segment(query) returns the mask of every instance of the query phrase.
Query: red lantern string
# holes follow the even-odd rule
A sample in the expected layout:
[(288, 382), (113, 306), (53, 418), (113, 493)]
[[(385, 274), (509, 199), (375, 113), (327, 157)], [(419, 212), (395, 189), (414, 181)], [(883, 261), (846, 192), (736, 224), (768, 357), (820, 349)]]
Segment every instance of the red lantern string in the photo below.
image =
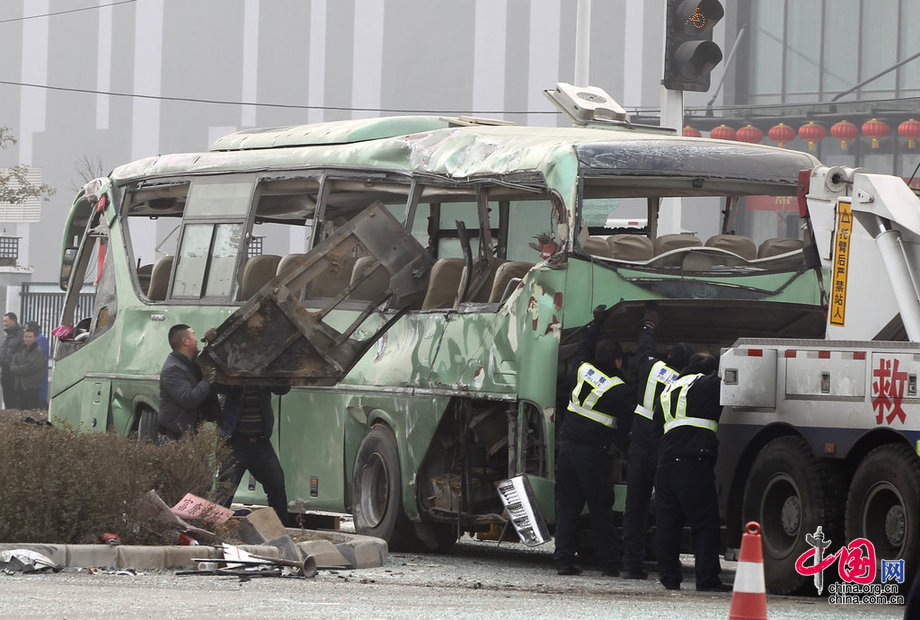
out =
[(750, 124), (737, 130), (736, 135), (736, 140), (743, 142), (755, 144), (761, 142), (764, 134), (760, 129)]
[(796, 134), (793, 128), (781, 122), (769, 129), (768, 137), (777, 144), (780, 148), (784, 148), (785, 144), (793, 140)]
[(908, 139), (908, 148), (913, 149), (916, 144), (916, 140), (920, 138), (920, 122), (912, 118), (901, 123), (898, 128), (898, 134), (902, 137)]
[(855, 124), (846, 120), (842, 120), (831, 127), (831, 135), (835, 138), (841, 141), (841, 146), (842, 150), (847, 151), (847, 141), (855, 140), (858, 136), (858, 129)]
[(710, 135), (712, 138), (726, 140), (736, 140), (736, 133), (734, 129), (724, 124), (723, 124), (711, 129)]
[(799, 137), (808, 142), (810, 152), (816, 150), (816, 143), (822, 140), (826, 137), (826, 131), (824, 127), (811, 120), (809, 123), (799, 128), (798, 133)]
[(880, 139), (888, 136), (890, 131), (889, 126), (885, 123), (874, 118), (864, 123), (863, 124), (861, 129), (863, 134), (872, 139), (872, 149), (878, 149)]

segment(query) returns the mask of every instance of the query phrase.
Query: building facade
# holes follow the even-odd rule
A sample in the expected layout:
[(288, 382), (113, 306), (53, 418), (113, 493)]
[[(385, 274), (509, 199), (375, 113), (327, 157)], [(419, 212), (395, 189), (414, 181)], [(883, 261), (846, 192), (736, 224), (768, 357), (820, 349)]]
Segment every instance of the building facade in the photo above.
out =
[[(91, 173), (103, 174), (118, 164), (159, 153), (205, 150), (216, 137), (241, 129), (383, 115), (421, 113), (477, 115), (536, 125), (565, 123), (541, 92), (575, 76), (576, 0), (254, 0), (9, 0), (0, 4), (0, 55), (0, 124), (10, 127), (20, 142), (0, 153), (0, 167), (24, 163), (42, 168), (44, 180), (58, 191), (43, 207), (39, 223), (5, 221), (6, 233), (20, 237), (20, 264), (34, 268), (34, 281), (57, 281), (61, 231), (74, 194)], [(920, 0), (741, 0), (723, 3), (727, 14), (714, 33), (727, 59), (713, 71), (710, 93), (686, 93), (686, 122), (706, 132), (722, 123), (737, 129), (751, 122), (765, 133), (780, 120), (794, 128), (816, 119), (830, 132), (831, 125), (846, 116), (859, 126), (874, 115), (888, 123), (892, 133), (875, 150), (861, 133), (844, 152), (830, 136), (814, 144), (819, 157), (830, 163), (852, 164), (908, 176), (917, 156), (897, 134), (897, 123), (907, 120), (920, 92), (920, 60), (907, 64), (832, 104), (829, 99), (914, 52), (918, 23), (907, 18), (920, 7)], [(608, 90), (637, 120), (658, 122), (666, 0), (594, 0), (591, 4), (589, 82)], [(150, 249), (167, 233), (151, 223)], [(809, 148), (797, 136), (788, 147)]]

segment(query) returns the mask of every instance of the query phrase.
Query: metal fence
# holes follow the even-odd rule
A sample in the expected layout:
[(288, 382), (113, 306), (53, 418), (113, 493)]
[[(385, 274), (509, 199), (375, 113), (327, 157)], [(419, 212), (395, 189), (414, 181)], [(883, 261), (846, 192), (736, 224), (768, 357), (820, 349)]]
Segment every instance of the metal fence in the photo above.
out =
[[(51, 330), (57, 326), (64, 306), (65, 292), (61, 291), (57, 283), (23, 282), (21, 290), (19, 322), (22, 326), (29, 321), (35, 321), (41, 326), (41, 330), (48, 338), (52, 345)], [(95, 293), (87, 291), (80, 293), (76, 315), (78, 318), (92, 316), (93, 305)]]

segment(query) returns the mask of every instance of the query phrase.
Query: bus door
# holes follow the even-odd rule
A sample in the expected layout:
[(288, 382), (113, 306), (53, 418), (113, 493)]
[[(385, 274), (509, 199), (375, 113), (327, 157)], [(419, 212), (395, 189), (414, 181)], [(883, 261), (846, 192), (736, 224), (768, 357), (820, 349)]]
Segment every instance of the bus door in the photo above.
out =
[[(59, 326), (54, 332), (57, 337), (56, 358), (64, 357), (76, 348), (93, 339), (111, 327), (117, 307), (114, 273), (112, 269), (109, 241), (109, 227), (115, 213), (113, 205), (113, 188), (110, 178), (99, 178), (86, 184), (74, 204), (65, 226), (60, 275), (60, 287), (67, 292)], [(96, 293), (92, 316), (78, 316), (80, 291), (88, 286)]]

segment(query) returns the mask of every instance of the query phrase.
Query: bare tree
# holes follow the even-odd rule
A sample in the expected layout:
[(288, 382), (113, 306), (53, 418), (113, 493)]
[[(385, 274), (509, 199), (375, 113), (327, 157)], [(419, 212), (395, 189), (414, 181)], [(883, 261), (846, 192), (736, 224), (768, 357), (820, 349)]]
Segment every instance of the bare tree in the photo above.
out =
[[(43, 183), (32, 183), (28, 179), (29, 166), (21, 165), (10, 168), (0, 170), (0, 203), (11, 204), (21, 204), (32, 198), (49, 199), (56, 191), (50, 186)], [(18, 142), (8, 127), (0, 126), (0, 149), (4, 149)]]
[(105, 176), (101, 155), (89, 155), (83, 154), (74, 164), (74, 168), (78, 176), (78, 182), (71, 185), (71, 189), (75, 192), (79, 192), (85, 183), (97, 178)]

